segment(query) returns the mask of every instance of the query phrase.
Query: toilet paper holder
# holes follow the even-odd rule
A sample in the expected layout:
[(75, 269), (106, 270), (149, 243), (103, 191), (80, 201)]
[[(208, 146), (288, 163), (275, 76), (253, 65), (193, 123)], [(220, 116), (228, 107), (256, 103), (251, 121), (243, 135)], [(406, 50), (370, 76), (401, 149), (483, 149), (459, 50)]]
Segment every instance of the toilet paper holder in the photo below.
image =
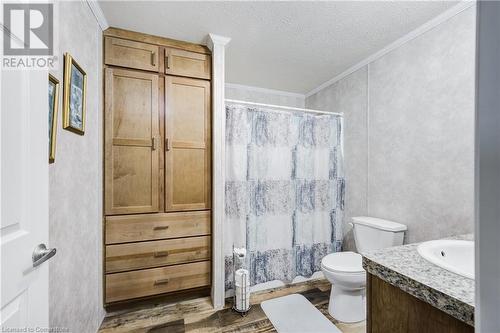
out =
[(251, 307), (250, 302), (250, 273), (248, 269), (246, 254), (246, 249), (242, 248), (235, 248), (233, 244), (233, 288), (234, 292), (233, 301), (233, 305), (232, 309), (237, 312), (244, 316), (247, 314)]

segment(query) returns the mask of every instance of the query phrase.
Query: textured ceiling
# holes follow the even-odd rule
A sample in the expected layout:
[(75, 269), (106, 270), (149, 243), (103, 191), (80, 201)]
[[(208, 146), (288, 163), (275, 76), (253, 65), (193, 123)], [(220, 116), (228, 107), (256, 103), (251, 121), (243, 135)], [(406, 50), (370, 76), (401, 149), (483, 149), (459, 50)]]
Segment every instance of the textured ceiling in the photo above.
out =
[(299, 93), (306, 93), (443, 12), (457, 3), (448, 1), (386, 1), (282, 2), (192, 2), (98, 1), (110, 26), (204, 44), (207, 33), (213, 33), (232, 38), (226, 53), (226, 78), (227, 82)]

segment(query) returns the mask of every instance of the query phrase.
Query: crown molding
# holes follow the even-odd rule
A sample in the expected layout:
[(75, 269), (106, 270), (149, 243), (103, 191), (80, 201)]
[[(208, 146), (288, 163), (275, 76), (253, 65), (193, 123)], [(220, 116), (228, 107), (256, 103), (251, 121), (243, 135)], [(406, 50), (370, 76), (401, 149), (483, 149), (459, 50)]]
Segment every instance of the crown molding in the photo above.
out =
[(212, 51), (213, 51), (214, 45), (219, 45), (224, 47), (230, 42), (231, 38), (209, 33), (206, 39), (207, 39), (207, 42), (206, 43), (208, 48)]
[(422, 35), (428, 31), (452, 18), (463, 11), (476, 5), (476, 0), (466, 0), (461, 2), (427, 22), (400, 38), (373, 54), (356, 64), (352, 66), (343, 72), (313, 89), (304, 95), (306, 98), (311, 96), (351, 74), (371, 63), (412, 40)]
[(258, 92), (271, 94), (283, 96), (290, 97), (300, 98), (305, 99), (306, 96), (303, 94), (284, 91), (271, 89), (252, 86), (237, 84), (230, 83), (226, 83), (225, 86), (228, 88), (240, 89), (249, 91), (253, 91)]
[(94, 16), (98, 24), (103, 31), (109, 28), (109, 25), (99, 4), (97, 0), (85, 0)]

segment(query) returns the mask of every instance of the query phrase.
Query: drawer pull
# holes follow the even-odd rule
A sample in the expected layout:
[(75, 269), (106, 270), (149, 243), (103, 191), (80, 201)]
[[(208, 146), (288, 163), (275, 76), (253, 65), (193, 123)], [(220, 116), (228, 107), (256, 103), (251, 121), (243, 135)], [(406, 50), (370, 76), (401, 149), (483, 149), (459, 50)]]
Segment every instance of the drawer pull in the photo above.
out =
[(151, 62), (152, 66), (156, 66), (156, 52), (153, 51), (151, 54)]
[(154, 286), (162, 285), (167, 284), (169, 283), (169, 279), (167, 278), (168, 279), (164, 279), (156, 280), (154, 282)]
[(170, 61), (170, 57), (168, 56), (165, 57), (166, 63), (166, 68), (169, 69), (170, 69), (171, 66)]
[(160, 230), (165, 230), (169, 228), (169, 226), (156, 226), (152, 229), (155, 231)]
[(165, 257), (169, 255), (168, 251), (161, 251), (157, 252), (154, 252), (154, 257), (157, 258), (161, 257)]

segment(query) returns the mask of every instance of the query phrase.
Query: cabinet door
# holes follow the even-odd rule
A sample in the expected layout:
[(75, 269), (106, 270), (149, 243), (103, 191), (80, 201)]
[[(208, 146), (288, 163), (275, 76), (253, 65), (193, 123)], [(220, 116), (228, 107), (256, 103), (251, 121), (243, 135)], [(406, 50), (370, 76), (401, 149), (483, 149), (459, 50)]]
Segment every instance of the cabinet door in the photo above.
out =
[(158, 212), (159, 206), (159, 142), (158, 79), (157, 75), (127, 70), (107, 68), (105, 74), (105, 214), (120, 214)]
[(171, 211), (198, 210), (210, 208), (211, 167), (210, 138), (211, 119), (210, 114), (210, 82), (201, 80), (167, 76), (165, 80), (166, 94), (166, 142), (165, 146), (166, 150), (165, 156), (166, 164), (165, 178), (166, 210)]
[(167, 48), (165, 51), (165, 70), (166, 74), (195, 78), (210, 79), (211, 75), (211, 63), (209, 55), (175, 49)]
[(132, 41), (110, 37), (105, 37), (105, 64), (131, 68), (158, 72), (159, 68), (159, 46)]

